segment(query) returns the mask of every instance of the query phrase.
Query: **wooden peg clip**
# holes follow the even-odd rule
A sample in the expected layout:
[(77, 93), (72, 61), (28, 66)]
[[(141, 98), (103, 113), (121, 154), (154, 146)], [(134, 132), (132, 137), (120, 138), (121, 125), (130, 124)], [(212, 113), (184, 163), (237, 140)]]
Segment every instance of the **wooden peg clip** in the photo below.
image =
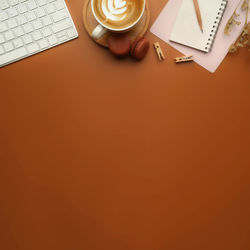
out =
[(160, 61), (165, 59), (165, 57), (161, 49), (159, 42), (157, 42), (153, 44), (157, 54)]
[(175, 63), (180, 63), (193, 61), (193, 57), (191, 54), (190, 56), (186, 56), (178, 57), (174, 59), (175, 61)]

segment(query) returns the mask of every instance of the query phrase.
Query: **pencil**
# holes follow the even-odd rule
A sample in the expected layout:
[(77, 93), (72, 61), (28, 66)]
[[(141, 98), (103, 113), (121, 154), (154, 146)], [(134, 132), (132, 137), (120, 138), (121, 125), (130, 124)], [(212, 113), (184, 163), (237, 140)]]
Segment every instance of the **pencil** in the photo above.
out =
[(198, 0), (193, 0), (195, 8), (197, 18), (200, 28), (203, 34), (203, 30), (202, 19), (200, 10)]

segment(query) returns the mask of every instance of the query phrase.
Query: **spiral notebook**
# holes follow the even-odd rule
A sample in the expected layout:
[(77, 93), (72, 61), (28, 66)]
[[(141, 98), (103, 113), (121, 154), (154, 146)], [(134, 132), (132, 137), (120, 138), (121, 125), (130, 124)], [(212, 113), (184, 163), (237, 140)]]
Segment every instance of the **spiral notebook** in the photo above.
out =
[(194, 5), (193, 0), (183, 0), (180, 9), (176, 18), (174, 26), (170, 37), (170, 41), (171, 41), (194, 48), (205, 52), (209, 52), (212, 48), (215, 37), (228, 1), (226, 0), (199, 0), (199, 5), (202, 18), (203, 28), (203, 34), (198, 23), (197, 19)]

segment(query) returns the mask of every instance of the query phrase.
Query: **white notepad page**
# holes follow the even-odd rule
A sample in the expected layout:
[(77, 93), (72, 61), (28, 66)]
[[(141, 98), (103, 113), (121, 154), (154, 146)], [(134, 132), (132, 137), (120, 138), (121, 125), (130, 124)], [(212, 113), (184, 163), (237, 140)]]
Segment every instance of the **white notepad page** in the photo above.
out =
[(209, 52), (212, 46), (213, 41), (216, 35), (216, 32), (223, 14), (227, 1), (223, 0), (200, 0), (198, 1), (202, 19), (203, 34), (198, 23), (194, 5), (193, 0), (183, 0), (179, 11), (177, 16), (173, 30), (171, 34), (170, 40), (205, 52)]

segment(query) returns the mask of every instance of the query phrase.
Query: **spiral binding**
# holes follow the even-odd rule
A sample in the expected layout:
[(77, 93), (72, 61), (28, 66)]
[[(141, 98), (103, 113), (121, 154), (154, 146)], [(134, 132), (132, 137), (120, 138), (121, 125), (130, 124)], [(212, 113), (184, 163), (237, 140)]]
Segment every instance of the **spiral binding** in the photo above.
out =
[(221, 21), (223, 15), (226, 7), (228, 3), (228, 0), (222, 0), (222, 2), (220, 8), (219, 8), (217, 16), (210, 33), (209, 38), (206, 45), (205, 49), (208, 53), (211, 49), (211, 48), (213, 45), (216, 34), (218, 30), (219, 25)]

